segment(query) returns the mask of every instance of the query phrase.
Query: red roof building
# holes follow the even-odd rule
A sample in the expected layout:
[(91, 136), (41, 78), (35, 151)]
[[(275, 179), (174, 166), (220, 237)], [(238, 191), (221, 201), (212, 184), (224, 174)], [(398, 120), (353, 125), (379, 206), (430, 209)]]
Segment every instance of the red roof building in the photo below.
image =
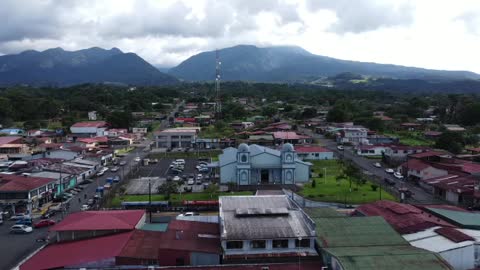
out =
[(86, 266), (100, 269), (106, 267), (115, 266), (114, 259), (122, 250), (134, 232), (126, 232), (108, 236), (98, 237), (96, 238), (76, 241), (52, 244), (47, 246), (34, 255), (20, 266), (20, 270), (54, 269), (68, 267), (82, 268), (80, 266)]
[(19, 175), (14, 175), (0, 174), (0, 193), (13, 192), (29, 192), (52, 183), (54, 183), (59, 180), (48, 178), (34, 177), (30, 177)]
[(6, 144), (22, 144), (23, 142), (23, 138), (18, 136), (0, 136), (0, 147), (1, 147)]
[(295, 147), (295, 151), (298, 153), (314, 153), (329, 152), (333, 152), (321, 146), (307, 145), (301, 145), (303, 146), (299, 146)]
[(430, 228), (438, 226), (449, 227), (455, 227), (452, 224), (433, 216), (414, 206), (390, 201), (378, 201), (376, 202), (362, 205), (356, 208), (354, 215), (373, 216), (382, 216), (395, 230), (401, 234), (406, 234), (415, 233)]
[(80, 142), (87, 144), (101, 143), (106, 144), (104, 143), (108, 143), (108, 137), (104, 136), (100, 136), (102, 137), (83, 138), (78, 139), (77, 141)]
[(114, 211), (92, 211), (76, 212), (69, 215), (61, 222), (52, 227), (50, 230), (55, 232), (68, 231), (90, 231), (97, 230), (95, 231), (104, 230), (133, 230), (144, 218), (145, 210), (116, 210)]

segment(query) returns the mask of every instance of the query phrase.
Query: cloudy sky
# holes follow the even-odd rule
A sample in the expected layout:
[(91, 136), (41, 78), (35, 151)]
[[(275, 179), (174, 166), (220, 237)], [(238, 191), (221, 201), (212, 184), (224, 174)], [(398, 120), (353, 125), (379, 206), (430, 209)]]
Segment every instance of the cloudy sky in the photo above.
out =
[(0, 54), (16, 53), (29, 49), (43, 50), (54, 47), (61, 47), (68, 50), (73, 50), (97, 46), (106, 48), (117, 47), (124, 51), (135, 52), (156, 66), (173, 66), (190, 56), (202, 51), (242, 44), (252, 44), (260, 46), (281, 45), (298, 45), (313, 53), (344, 59), (452, 70), (469, 70), (480, 73), (480, 1), (475, 0), (258, 0), (84, 0), (0, 0), (0, 16), (2, 23), (0, 30)]

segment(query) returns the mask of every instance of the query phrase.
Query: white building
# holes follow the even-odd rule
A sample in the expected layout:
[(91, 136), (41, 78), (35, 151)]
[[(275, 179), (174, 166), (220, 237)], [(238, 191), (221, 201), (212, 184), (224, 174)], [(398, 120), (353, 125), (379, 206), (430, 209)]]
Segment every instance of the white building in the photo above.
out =
[(356, 149), (356, 151), (357, 155), (362, 156), (382, 156), (384, 152), (385, 153), (387, 146), (379, 145), (359, 145)]
[(315, 243), (315, 223), (293, 202), (285, 195), (268, 195), (266, 196), (222, 196), (219, 200), (220, 209), (219, 213), (220, 219), (221, 244), (224, 251), (222, 260), (235, 262), (239, 260), (244, 260), (273, 257), (280, 257), (284, 259), (291, 258), (295, 261), (298, 256), (316, 256)]
[(183, 128), (173, 128), (167, 129), (160, 131), (156, 131), (154, 134), (157, 148), (187, 148), (187, 147), (191, 148), (196, 140), (198, 134), (201, 128), (198, 127), (187, 127)]
[(306, 145), (296, 145), (295, 149), (297, 153), (297, 157), (302, 160), (329, 160), (334, 158), (334, 156), (333, 151), (332, 151), (320, 146)]
[(89, 121), (96, 121), (97, 119), (97, 112), (95, 111), (92, 111), (88, 112), (88, 117)]
[(342, 128), (337, 135), (337, 142), (340, 143), (347, 143), (351, 144), (356, 145), (360, 143), (367, 143), (368, 141), (367, 134), (368, 136), (368, 129), (361, 127), (349, 127), (347, 128)]
[(88, 136), (93, 137), (100, 136), (104, 136), (105, 132), (108, 128), (108, 126), (107, 122), (103, 121), (89, 121), (85, 122), (80, 122), (76, 123), (70, 127), (70, 130), (74, 138), (76, 134), (77, 135), (83, 137)]

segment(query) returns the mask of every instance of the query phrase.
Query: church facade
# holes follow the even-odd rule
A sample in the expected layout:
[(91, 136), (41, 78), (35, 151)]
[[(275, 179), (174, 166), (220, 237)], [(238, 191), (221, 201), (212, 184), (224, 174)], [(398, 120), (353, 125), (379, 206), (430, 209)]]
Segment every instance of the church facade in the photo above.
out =
[(288, 143), (283, 145), (280, 151), (257, 145), (240, 144), (238, 148), (227, 148), (219, 157), (220, 179), (220, 183), (225, 184), (231, 182), (237, 183), (239, 185), (281, 184), (291, 184), (304, 183), (309, 181), (311, 163), (305, 162), (297, 158), (294, 146)]

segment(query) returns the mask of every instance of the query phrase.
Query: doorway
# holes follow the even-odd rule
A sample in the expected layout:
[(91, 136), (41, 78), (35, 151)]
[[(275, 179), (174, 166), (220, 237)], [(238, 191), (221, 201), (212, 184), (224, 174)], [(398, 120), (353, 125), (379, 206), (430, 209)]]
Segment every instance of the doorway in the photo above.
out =
[(261, 183), (264, 184), (268, 184), (269, 182), (269, 170), (267, 169), (262, 169), (261, 172)]

